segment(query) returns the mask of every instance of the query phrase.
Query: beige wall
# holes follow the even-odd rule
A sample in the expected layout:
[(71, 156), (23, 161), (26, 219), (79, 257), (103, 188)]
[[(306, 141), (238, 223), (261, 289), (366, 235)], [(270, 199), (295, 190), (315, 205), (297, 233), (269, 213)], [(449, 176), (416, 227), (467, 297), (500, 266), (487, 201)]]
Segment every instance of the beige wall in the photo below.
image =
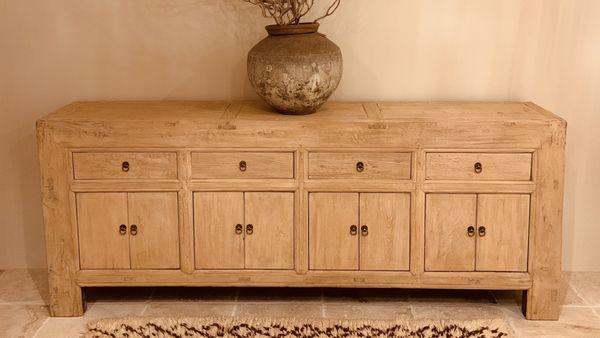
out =
[[(489, 100), (533, 100), (569, 120), (564, 243), (564, 268), (571, 270), (600, 270), (600, 202), (600, 99), (600, 1), (596, 0), (429, 0), (347, 0), (336, 16), (325, 22), (322, 31), (341, 46), (345, 57), (345, 76), (335, 98), (347, 100), (373, 99), (394, 100), (464, 99)], [(74, 100), (121, 99), (226, 99), (255, 98), (245, 76), (245, 57), (249, 48), (265, 34), (261, 26), (266, 23), (255, 10), (237, 0), (0, 0), (0, 268), (43, 266), (43, 241), (33, 121), (46, 113)]]

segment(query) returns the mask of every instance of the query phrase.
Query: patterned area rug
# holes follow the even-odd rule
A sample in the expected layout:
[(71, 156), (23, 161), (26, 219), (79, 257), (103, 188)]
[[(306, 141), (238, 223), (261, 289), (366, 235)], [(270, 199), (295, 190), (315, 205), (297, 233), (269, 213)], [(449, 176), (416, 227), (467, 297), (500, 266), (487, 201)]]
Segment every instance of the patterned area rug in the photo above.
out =
[(209, 318), (121, 318), (117, 319), (105, 319), (89, 324), (84, 337), (88, 338), (93, 337), (405, 337), (426, 338), (441, 337), (448, 338), (459, 337), (463, 338), (470, 337), (484, 338), (513, 337), (512, 332), (506, 322), (501, 320), (453, 321), (363, 321), (359, 320), (345, 321), (275, 319)]

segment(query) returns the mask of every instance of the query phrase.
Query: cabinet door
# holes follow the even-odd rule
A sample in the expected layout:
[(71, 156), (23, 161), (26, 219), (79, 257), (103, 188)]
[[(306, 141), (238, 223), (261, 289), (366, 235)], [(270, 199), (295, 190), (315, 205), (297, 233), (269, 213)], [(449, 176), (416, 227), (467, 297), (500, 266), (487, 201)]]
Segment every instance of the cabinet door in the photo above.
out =
[(197, 269), (244, 269), (244, 240), (242, 231), (236, 232), (236, 225), (244, 225), (244, 197), (242, 192), (202, 192), (194, 194), (194, 226), (195, 248), (195, 262)]
[(245, 269), (294, 269), (294, 254), (293, 237), (294, 229), (294, 193), (251, 192), (245, 194), (245, 223), (252, 226), (254, 231), (245, 233)]
[(427, 194), (426, 199), (425, 251), (425, 271), (475, 271), (475, 251), (476, 239), (474, 235), (470, 236), (467, 230), (470, 226), (476, 227), (476, 219), (477, 195), (473, 194)]
[[(130, 235), (130, 253), (132, 269), (179, 269), (179, 229), (177, 192), (161, 192), (159, 193), (128, 193), (128, 204)], [(133, 226), (137, 226), (137, 231), (133, 231)]]
[(477, 241), (477, 257), (476, 262), (478, 271), (527, 271), (527, 265), (529, 221), (530, 196), (522, 194), (481, 194), (478, 198), (478, 229), (485, 228), (485, 234), (479, 233)]
[(358, 235), (349, 233), (351, 225), (358, 226), (358, 193), (311, 193), (309, 197), (309, 263), (310, 269), (319, 270), (358, 270)]
[[(360, 235), (360, 270), (409, 270), (410, 225), (410, 194), (402, 193), (365, 193), (360, 195)], [(367, 232), (362, 230), (367, 228)]]
[(80, 261), (81, 269), (130, 269), (129, 236), (126, 230), (121, 234), (120, 229), (121, 225), (127, 226), (127, 193), (78, 193), (76, 197), (77, 203), (77, 209)]

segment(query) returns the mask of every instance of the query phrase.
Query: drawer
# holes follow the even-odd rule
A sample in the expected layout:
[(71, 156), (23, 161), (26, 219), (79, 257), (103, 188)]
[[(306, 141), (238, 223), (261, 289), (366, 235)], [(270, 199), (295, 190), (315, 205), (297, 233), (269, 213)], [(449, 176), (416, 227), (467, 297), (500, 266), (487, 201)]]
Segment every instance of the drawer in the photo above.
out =
[(404, 153), (382, 152), (383, 153), (353, 152), (340, 153), (334, 152), (311, 152), (309, 155), (309, 179), (352, 179), (356, 178), (377, 179), (392, 179), (407, 180), (411, 178), (411, 165), (412, 153)]
[(73, 153), (74, 178), (79, 180), (108, 179), (178, 179), (177, 160), (177, 154), (164, 152), (141, 152), (137, 153), (131, 152), (107, 152), (105, 153)]
[(528, 153), (428, 153), (426, 159), (426, 179), (431, 180), (488, 180), (511, 181), (531, 181), (532, 159), (532, 154)]
[(294, 178), (294, 154), (291, 152), (196, 152), (192, 154), (192, 178), (197, 179), (289, 179)]

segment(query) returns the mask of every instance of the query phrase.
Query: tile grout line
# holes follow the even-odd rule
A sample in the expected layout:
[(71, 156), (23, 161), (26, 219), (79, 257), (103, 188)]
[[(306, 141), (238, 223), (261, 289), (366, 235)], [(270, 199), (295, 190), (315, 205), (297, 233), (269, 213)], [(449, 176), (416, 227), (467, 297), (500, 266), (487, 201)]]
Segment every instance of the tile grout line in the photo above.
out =
[(325, 301), (325, 293), (324, 289), (321, 289), (321, 302), (320, 300), (321, 306), (321, 315), (324, 320), (326, 318)]
[(586, 306), (591, 308), (591, 305), (587, 300), (571, 283), (571, 281), (567, 281), (569, 282), (567, 283), (569, 286), (578, 297), (582, 299), (582, 300), (586, 305)]
[(42, 324), (35, 332), (33, 335), (33, 338), (35, 338), (39, 335), (38, 334), (41, 330), (47, 323), (50, 319), (52, 317), (47, 317)]

